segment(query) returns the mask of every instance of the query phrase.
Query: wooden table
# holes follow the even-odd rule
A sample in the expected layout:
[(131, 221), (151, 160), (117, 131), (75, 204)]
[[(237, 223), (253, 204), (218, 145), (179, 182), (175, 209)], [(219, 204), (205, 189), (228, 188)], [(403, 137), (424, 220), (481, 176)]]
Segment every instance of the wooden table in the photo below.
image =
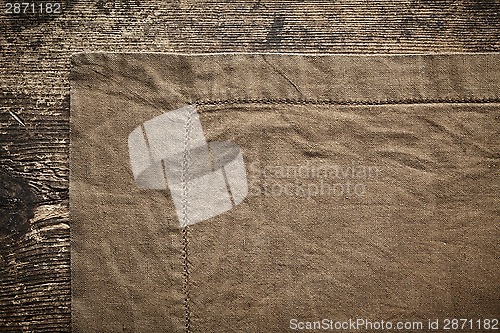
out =
[(180, 0), (164, 2), (133, 0), (109, 1), (67, 1), (62, 4), (61, 14), (29, 16), (1, 14), (0, 125), (0, 332), (70, 332), (71, 313), (70, 276), (70, 229), (68, 180), (69, 176), (69, 73), (71, 66), (70, 54), (87, 51), (138, 52), (244, 52), (369, 53), (401, 53), (498, 52), (500, 48), (500, 2), (493, 0), (446, 0), (434, 1), (414, 0), (270, 1), (206, 1)]

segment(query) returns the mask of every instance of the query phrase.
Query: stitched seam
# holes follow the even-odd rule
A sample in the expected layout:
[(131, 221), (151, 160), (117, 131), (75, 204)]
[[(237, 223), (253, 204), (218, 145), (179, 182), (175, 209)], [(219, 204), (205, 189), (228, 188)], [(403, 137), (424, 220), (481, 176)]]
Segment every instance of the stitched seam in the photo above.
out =
[(188, 202), (187, 198), (188, 192), (187, 179), (186, 174), (187, 174), (190, 155), (189, 150), (190, 131), (191, 131), (193, 111), (191, 110), (188, 115), (185, 126), (183, 152), (181, 173), (182, 193), (183, 198), (182, 199), (182, 222), (183, 226), (187, 226), (189, 221), (187, 213), (188, 213)]
[(408, 99), (394, 100), (390, 99), (386, 100), (333, 100), (303, 99), (236, 99), (214, 100), (202, 100), (195, 102), (196, 105), (205, 106), (216, 105), (239, 104), (279, 104), (302, 105), (384, 105), (396, 105), (419, 104), (450, 103), (448, 104), (479, 103), (500, 103), (500, 98), (473, 98), (451, 99), (444, 98), (442, 99)]
[(190, 283), (189, 276), (189, 270), (188, 247), (189, 243), (188, 238), (188, 227), (187, 227), (189, 220), (187, 215), (189, 206), (187, 198), (188, 194), (187, 177), (186, 177), (190, 155), (188, 150), (189, 146), (190, 134), (192, 123), (192, 117), (195, 111), (196, 110), (191, 110), (188, 115), (185, 126), (184, 141), (181, 176), (181, 179), (183, 195), (182, 204), (182, 221), (183, 227), (182, 231), (183, 251), (184, 298), (185, 314), (185, 325), (186, 333), (191, 333), (191, 313), (190, 306), (189, 283)]
[(190, 284), (189, 275), (189, 271), (188, 248), (188, 226), (182, 228), (183, 248), (183, 264), (184, 286), (184, 295), (185, 317), (185, 329), (186, 333), (191, 333), (191, 312), (190, 305), (189, 282)]
[[(210, 106), (234, 104), (278, 104), (301, 105), (398, 105), (421, 104), (446, 103), (450, 104), (481, 103), (479, 104), (494, 103), (500, 103), (500, 98), (465, 98), (461, 99), (413, 99), (391, 100), (376, 100), (372, 101), (368, 100), (364, 101), (360, 100), (324, 100), (302, 99), (236, 99), (214, 100), (200, 100), (192, 104), (195, 106)], [(185, 294), (186, 324), (186, 332), (190, 333), (191, 313), (189, 303), (189, 293), (188, 289), (189, 281), (188, 241), (188, 230), (187, 226), (183, 228), (184, 262), (185, 286), (184, 290)], [(183, 158), (183, 169), (185, 161), (187, 166), (187, 160)], [(188, 119), (188, 125), (191, 120), (191, 113)], [(186, 141), (189, 137), (189, 132), (187, 131)], [(185, 146), (185, 154), (188, 148)], [(183, 215), (185, 207), (183, 205)]]

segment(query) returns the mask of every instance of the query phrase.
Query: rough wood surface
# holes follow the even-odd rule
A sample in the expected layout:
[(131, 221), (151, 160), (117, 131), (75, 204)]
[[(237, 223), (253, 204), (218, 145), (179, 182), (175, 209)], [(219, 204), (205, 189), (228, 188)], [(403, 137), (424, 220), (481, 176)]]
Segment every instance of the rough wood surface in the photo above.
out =
[(136, 0), (96, 1), (65, 1), (62, 14), (49, 16), (20, 16), (3, 14), (0, 18), (0, 49), (2, 54), (0, 74), (0, 332), (51, 332), (70, 331), (70, 267), (68, 190), (69, 112), (69, 85), (70, 54), (83, 51), (144, 52), (295, 52), (362, 53), (495, 52), (500, 51), (500, 3), (495, 0), (433, 0), (368, 1), (364, 0), (320, 1), (240, 1), (177, 1), (160, 2)]

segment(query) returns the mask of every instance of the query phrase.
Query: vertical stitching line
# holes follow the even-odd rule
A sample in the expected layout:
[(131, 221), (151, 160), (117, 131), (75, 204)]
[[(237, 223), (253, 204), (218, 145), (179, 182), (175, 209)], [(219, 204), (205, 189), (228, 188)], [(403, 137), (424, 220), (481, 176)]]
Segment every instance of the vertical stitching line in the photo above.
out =
[(188, 194), (187, 177), (186, 177), (190, 155), (188, 151), (191, 127), (192, 123), (192, 117), (196, 109), (191, 109), (188, 114), (185, 126), (184, 141), (181, 176), (181, 179), (183, 191), (182, 208), (182, 223), (183, 227), (182, 231), (183, 245), (183, 264), (184, 286), (184, 292), (185, 300), (184, 298), (185, 314), (185, 325), (186, 333), (191, 333), (191, 312), (189, 302), (190, 302), (189, 291), (189, 277), (188, 240), (188, 224), (189, 220), (187, 215), (188, 211), (188, 202), (187, 198)]
[(188, 227), (186, 226), (182, 228), (183, 244), (183, 271), (184, 279), (184, 291), (185, 321), (185, 325), (186, 333), (191, 333), (191, 312), (189, 302), (190, 302), (189, 289), (189, 271), (188, 248)]
[(187, 226), (189, 221), (187, 213), (188, 211), (188, 202), (187, 197), (188, 193), (187, 180), (186, 174), (187, 174), (190, 155), (188, 149), (189, 148), (190, 132), (191, 129), (193, 112), (195, 112), (192, 108), (188, 114), (186, 121), (185, 127), (183, 152), (181, 174), (181, 181), (183, 190), (182, 209), (182, 224), (184, 227)]

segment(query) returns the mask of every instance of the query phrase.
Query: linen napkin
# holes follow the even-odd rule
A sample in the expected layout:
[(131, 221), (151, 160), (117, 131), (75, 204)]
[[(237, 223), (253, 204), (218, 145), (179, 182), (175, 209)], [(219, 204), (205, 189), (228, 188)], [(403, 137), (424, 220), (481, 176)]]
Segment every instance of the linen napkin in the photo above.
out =
[(499, 236), (500, 58), (498, 54), (399, 55), (375, 56), (255, 54), (225, 54), (201, 55), (93, 53), (74, 55), (71, 76), (71, 164), (70, 197), (72, 252), (72, 317), (74, 332), (287, 332), (309, 328), (319, 331), (337, 327), (352, 331), (354, 326), (342, 327), (343, 323), (359, 323), (355, 330), (370, 331), (370, 325), (422, 322), (424, 332), (437, 319), (442, 329), (446, 318), (491, 319), (499, 316)]

